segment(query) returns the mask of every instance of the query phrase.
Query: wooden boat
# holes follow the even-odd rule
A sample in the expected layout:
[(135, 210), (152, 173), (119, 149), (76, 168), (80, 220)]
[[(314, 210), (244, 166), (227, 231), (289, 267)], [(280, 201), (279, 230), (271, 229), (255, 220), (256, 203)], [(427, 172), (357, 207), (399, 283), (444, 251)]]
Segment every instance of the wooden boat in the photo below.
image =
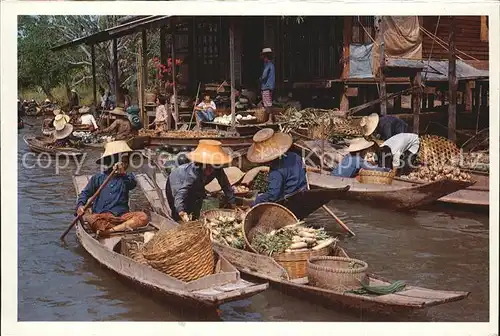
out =
[(75, 148), (65, 148), (53, 147), (49, 145), (48, 139), (41, 137), (37, 137), (30, 135), (25, 135), (23, 138), (25, 143), (26, 143), (31, 151), (37, 153), (46, 153), (52, 156), (56, 156), (71, 157), (75, 158), (79, 157), (85, 153)]
[[(216, 273), (188, 283), (178, 280), (147, 265), (138, 262), (122, 253), (126, 253), (126, 239), (143, 239), (144, 232), (151, 231), (155, 232), (162, 226), (153, 219), (145, 230), (119, 233), (107, 238), (97, 238), (86, 225), (77, 224), (76, 231), (78, 240), (87, 252), (100, 263), (116, 273), (138, 285), (152, 290), (168, 299), (179, 300), (184, 304), (200, 309), (215, 308), (221, 304), (250, 297), (267, 289), (269, 285), (266, 281), (253, 282), (241, 279), (239, 271), (221, 255), (215, 251), (218, 258), (216, 269), (221, 269)], [(91, 176), (73, 176), (75, 188), (78, 195), (86, 185)]]
[[(236, 124), (235, 127), (236, 132), (241, 136), (252, 135), (252, 136), (260, 130), (264, 128), (271, 128), (277, 131), (283, 123), (271, 123), (273, 124), (265, 123), (260, 123), (258, 124)], [(214, 129), (227, 130), (231, 129), (231, 125), (226, 125), (213, 122), (202, 122), (203, 126)]]
[[(385, 314), (398, 313), (409, 313), (415, 310), (421, 309), (461, 300), (469, 296), (470, 292), (437, 290), (407, 285), (404, 290), (395, 293), (376, 296), (372, 295), (360, 295), (352, 293), (338, 292), (309, 285), (307, 277), (298, 279), (290, 279), (285, 269), (281, 266), (271, 257), (229, 247), (213, 242), (214, 249), (243, 273), (257, 279), (269, 281), (271, 285), (287, 294), (303, 297), (308, 300), (316, 300), (326, 305)], [(373, 274), (368, 274), (370, 286), (390, 285), (392, 281)], [(152, 219), (167, 228), (179, 225), (175, 222), (152, 212)], [(335, 247), (330, 255), (349, 257), (341, 247)]]
[(350, 188), (349, 191), (342, 195), (343, 198), (356, 200), (373, 204), (380, 207), (388, 207), (392, 209), (404, 210), (418, 207), (432, 203), (444, 196), (466, 188), (474, 184), (474, 182), (466, 182), (447, 179), (423, 184), (412, 184), (395, 180), (391, 185), (375, 184), (363, 184), (359, 182), (354, 178), (348, 178), (336, 177), (331, 175), (308, 172), (309, 182), (312, 188), (338, 188), (349, 184)]

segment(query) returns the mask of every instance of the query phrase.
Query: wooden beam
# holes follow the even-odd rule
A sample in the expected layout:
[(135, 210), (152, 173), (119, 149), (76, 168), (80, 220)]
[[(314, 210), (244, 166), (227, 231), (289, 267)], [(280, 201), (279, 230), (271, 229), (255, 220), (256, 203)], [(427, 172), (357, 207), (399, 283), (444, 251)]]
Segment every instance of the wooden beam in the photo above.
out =
[(172, 29), (171, 38), (171, 43), (172, 71), (173, 86), (174, 108), (174, 112), (178, 119), (178, 121), (180, 120), (179, 115), (177, 96), (177, 84), (176, 75), (177, 77), (176, 68), (176, 61), (175, 63), (176, 58), (175, 47), (176, 49), (175, 38), (175, 25)]
[(235, 87), (234, 89), (235, 81), (235, 72), (234, 59), (235, 55), (234, 46), (234, 23), (233, 19), (230, 19), (229, 38), (230, 65), (230, 69), (231, 99), (231, 124), (234, 131), (235, 125)]
[(120, 99), (121, 99), (119, 90), (120, 86), (119, 74), (118, 69), (118, 62), (117, 39), (113, 39), (112, 43), (113, 59), (113, 76), (115, 80), (114, 85), (114, 92), (117, 106)]
[(93, 93), (93, 99), (94, 105), (97, 109), (98, 104), (97, 103), (97, 83), (96, 74), (95, 55), (95, 46), (93, 43), (91, 46), (91, 53), (92, 73)]
[(387, 102), (386, 95), (387, 97), (385, 74), (384, 75), (385, 59), (385, 46), (383, 32), (384, 34), (384, 29), (381, 18), (379, 18), (378, 27), (378, 33), (379, 55), (379, 80), (380, 90), (379, 95), (381, 99), (380, 108), (381, 108), (380, 115), (384, 117), (387, 113)]
[(343, 69), (341, 77), (342, 79), (346, 79), (349, 77), (350, 65), (350, 47), (352, 36), (352, 23), (353, 17), (349, 16), (344, 17), (343, 46)]
[(449, 90), (448, 122), (448, 138), (452, 141), (456, 142), (456, 113), (457, 93), (458, 81), (456, 75), (456, 66), (455, 35), (456, 24), (455, 23), (455, 17), (450, 15), (450, 22), (449, 45), (449, 64), (448, 68)]
[(411, 97), (412, 97), (411, 105), (412, 109), (413, 117), (413, 133), (419, 134), (420, 126), (420, 121), (419, 121), (421, 106), (422, 96), (421, 91), (422, 93), (421, 82), (421, 73), (417, 72), (414, 76), (411, 77), (412, 88), (413, 88)]
[(143, 88), (146, 89), (148, 84), (147, 71), (146, 72), (148, 60), (147, 59), (147, 32), (146, 30), (142, 30), (141, 34), (142, 50), (143, 74)]

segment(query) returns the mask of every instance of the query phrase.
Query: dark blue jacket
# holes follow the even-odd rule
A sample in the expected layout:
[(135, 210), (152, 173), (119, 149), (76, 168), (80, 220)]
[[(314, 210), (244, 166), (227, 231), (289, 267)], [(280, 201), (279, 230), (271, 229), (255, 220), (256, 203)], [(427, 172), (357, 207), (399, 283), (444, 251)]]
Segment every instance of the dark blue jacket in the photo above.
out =
[(406, 132), (407, 126), (406, 122), (394, 116), (381, 116), (377, 128), (378, 133), (381, 135), (382, 140), (386, 140), (390, 138), (395, 135)]

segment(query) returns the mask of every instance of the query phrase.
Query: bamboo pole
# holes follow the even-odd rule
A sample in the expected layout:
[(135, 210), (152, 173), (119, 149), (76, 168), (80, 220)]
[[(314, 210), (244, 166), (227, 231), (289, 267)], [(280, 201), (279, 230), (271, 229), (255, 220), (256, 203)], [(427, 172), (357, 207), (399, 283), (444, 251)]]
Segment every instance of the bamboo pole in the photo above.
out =
[(230, 62), (230, 71), (231, 93), (231, 126), (234, 131), (235, 128), (235, 90), (234, 86), (235, 80), (234, 56), (235, 58), (234, 43), (234, 23), (232, 19), (231, 21), (229, 31), (229, 40)]
[(384, 38), (383, 34), (384, 34), (383, 24), (381, 18), (383, 17), (379, 17), (378, 33), (380, 66), (379, 67), (379, 76), (380, 90), (379, 95), (382, 100), (380, 104), (381, 112), (380, 111), (381, 116), (385, 116), (387, 113), (387, 98), (386, 83), (384, 71), (385, 65), (385, 45)]
[[(177, 76), (176, 69), (176, 64), (175, 59), (176, 61), (175, 46), (175, 36), (174, 31), (175, 33), (175, 24), (173, 28), (172, 26), (171, 41), (171, 48), (172, 64), (171, 62), (172, 68), (173, 88), (174, 106), (174, 110), (175, 114), (179, 120), (179, 114), (177, 98), (177, 87), (176, 74)], [(177, 126), (177, 121), (176, 124)]]
[(97, 88), (96, 73), (95, 54), (95, 44), (92, 44), (91, 47), (91, 54), (92, 74), (93, 94), (93, 99), (94, 105), (97, 109)]
[(450, 20), (449, 47), (449, 63), (448, 68), (449, 90), (448, 120), (448, 139), (454, 142), (456, 141), (456, 111), (457, 93), (458, 81), (456, 75), (456, 63), (455, 40), (455, 17), (451, 15)]

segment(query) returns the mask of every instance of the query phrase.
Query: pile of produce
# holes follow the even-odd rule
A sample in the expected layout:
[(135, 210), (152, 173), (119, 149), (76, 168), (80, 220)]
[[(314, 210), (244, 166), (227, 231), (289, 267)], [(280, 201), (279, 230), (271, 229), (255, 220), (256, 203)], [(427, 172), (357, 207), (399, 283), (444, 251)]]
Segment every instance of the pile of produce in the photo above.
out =
[(239, 114), (236, 116), (236, 120), (241, 123), (242, 123), (246, 121), (250, 121), (258, 119), (255, 116), (251, 115), (250, 114), (246, 116), (241, 116), (243, 115)]
[(252, 183), (252, 187), (253, 189), (258, 191), (258, 193), (263, 193), (267, 192), (268, 188), (268, 172), (264, 172), (262, 171), (257, 174)]
[(81, 140), (83, 144), (96, 144), (109, 142), (114, 140), (115, 139), (111, 136), (103, 136), (95, 135), (89, 132), (79, 131), (75, 131), (72, 135)]
[(461, 162), (459, 162), (459, 167), (466, 169), (475, 170), (485, 172), (489, 172), (489, 151), (483, 151), (481, 152), (476, 152), (464, 153), (462, 156)]
[(305, 227), (298, 224), (292, 224), (266, 234), (264, 233), (257, 233), (254, 237), (251, 243), (252, 247), (261, 254), (265, 254), (270, 256), (274, 253), (281, 253), (302, 252), (310, 250), (308, 249), (317, 250), (330, 245), (336, 241), (336, 239), (331, 237), (325, 232), (324, 228), (317, 229)]
[(146, 130), (142, 129), (139, 131), (139, 135), (157, 136), (173, 138), (207, 138), (222, 137), (221, 133), (215, 130), (193, 131), (173, 131), (163, 132), (159, 133), (154, 130)]
[(205, 218), (205, 225), (210, 228), (211, 232), (211, 239), (221, 244), (230, 246), (231, 247), (239, 249), (243, 249), (245, 245), (242, 230), (242, 220), (241, 216), (218, 216), (218, 217), (210, 219)]
[(401, 176), (401, 178), (412, 180), (418, 180), (428, 182), (432, 181), (436, 181), (444, 179), (450, 179), (462, 181), (471, 181), (471, 175), (465, 172), (461, 172), (459, 167), (448, 165), (443, 166), (424, 166), (420, 168), (416, 171), (412, 172), (408, 175)]
[(233, 186), (233, 189), (234, 193), (238, 194), (242, 194), (247, 193), (251, 190), (246, 186), (242, 185), (236, 185), (238, 186)]
[(217, 117), (214, 119), (214, 123), (216, 123), (224, 125), (230, 125), (232, 121), (232, 119), (231, 115), (222, 115), (224, 116)]

